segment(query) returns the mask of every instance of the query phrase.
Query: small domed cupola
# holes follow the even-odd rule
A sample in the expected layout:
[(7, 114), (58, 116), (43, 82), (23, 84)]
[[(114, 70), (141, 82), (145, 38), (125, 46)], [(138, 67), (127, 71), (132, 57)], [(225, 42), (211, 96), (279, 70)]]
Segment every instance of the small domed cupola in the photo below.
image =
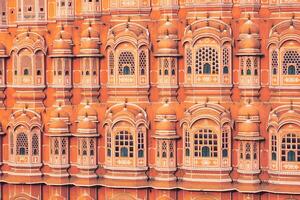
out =
[(79, 136), (84, 136), (82, 135), (89, 136), (98, 136), (97, 125), (98, 121), (97, 112), (92, 106), (87, 103), (78, 113), (77, 128), (77, 133), (74, 135)]
[(176, 177), (173, 175), (176, 170), (176, 140), (180, 137), (176, 133), (176, 126), (177, 118), (175, 109), (170, 104), (166, 99), (162, 106), (160, 106), (157, 110), (155, 118), (156, 127), (156, 131), (153, 136), (156, 140), (156, 157), (155, 168), (158, 173), (154, 179), (158, 178), (157, 179), (161, 181), (175, 181)]
[(71, 34), (70, 34), (64, 30), (63, 25), (61, 29), (57, 34), (53, 42), (53, 48), (51, 57), (61, 56), (65, 56), (67, 57), (71, 55), (72, 53), (72, 49), (73, 43)]
[(240, 33), (238, 43), (239, 49), (237, 55), (239, 58), (239, 69), (240, 67), (239, 75), (239, 87), (241, 90), (241, 97), (244, 98), (253, 97), (251, 98), (256, 98), (259, 96), (260, 82), (260, 60), (262, 55), (261, 50), (261, 43), (259, 33), (259, 29), (257, 25), (251, 20), (249, 16), (245, 23), (241, 25), (240, 29)]
[(81, 35), (80, 46), (80, 54), (91, 54), (100, 56), (100, 50), (99, 52), (100, 46), (100, 35), (98, 31), (93, 27), (91, 23), (89, 23), (89, 27), (82, 31)]
[(172, 101), (176, 101), (176, 89), (178, 86), (178, 57), (180, 57), (178, 50), (178, 34), (177, 27), (174, 25), (175, 21), (171, 22), (168, 17), (165, 22), (159, 27), (158, 34), (157, 43), (158, 41), (157, 50), (155, 54), (157, 58), (159, 70), (158, 71), (158, 85), (160, 96), (160, 100), (167, 98)]
[(238, 114), (237, 120), (238, 126), (238, 136), (236, 137), (259, 137), (260, 127), (260, 121), (259, 112), (256, 107), (252, 104), (250, 103), (246, 103), (248, 104), (244, 105), (239, 109)]
[(259, 29), (258, 27), (249, 17), (245, 23), (240, 27), (239, 44), (239, 49), (238, 54), (240, 55), (242, 54), (261, 55), (261, 51), (260, 50), (261, 46), (260, 42)]
[(70, 123), (69, 122), (68, 116), (65, 112), (61, 111), (61, 112), (57, 109), (51, 113), (50, 118), (48, 125), (48, 128), (47, 135), (52, 136), (69, 136), (71, 135), (69, 127)]
[(157, 56), (161, 56), (165, 55), (172, 56), (179, 56), (178, 53), (178, 32), (176, 27), (172, 22), (171, 23), (167, 17), (167, 21), (163, 24), (160, 27), (158, 31), (159, 34), (158, 39), (158, 49), (156, 55)]

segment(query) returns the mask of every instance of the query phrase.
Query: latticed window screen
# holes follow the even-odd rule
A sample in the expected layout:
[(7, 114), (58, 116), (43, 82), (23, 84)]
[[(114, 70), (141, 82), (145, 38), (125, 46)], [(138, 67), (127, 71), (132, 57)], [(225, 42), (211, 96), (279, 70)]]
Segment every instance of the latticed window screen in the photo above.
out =
[(111, 141), (111, 133), (109, 132), (107, 132), (107, 139), (106, 137), (107, 141), (107, 156), (110, 157), (111, 155), (111, 146), (112, 148), (111, 144), (112, 146)]
[(185, 133), (185, 156), (190, 156), (190, 134), (187, 130)]
[(230, 57), (229, 53), (229, 49), (225, 47), (224, 49), (223, 47), (222, 54), (223, 74), (228, 74), (229, 72)]
[(186, 49), (186, 66), (187, 74), (191, 74), (192, 72), (192, 53), (191, 49)]
[(109, 71), (110, 75), (113, 75), (114, 73), (114, 53), (111, 51), (109, 54)]
[(24, 133), (20, 133), (17, 135), (16, 142), (16, 154), (19, 155), (28, 155), (28, 138), (26, 134)]
[(163, 141), (162, 146), (162, 158), (166, 158), (167, 156), (167, 145), (165, 141)]
[(283, 74), (285, 75), (289, 74), (290, 75), (295, 75), (293, 74), (299, 75), (300, 73), (300, 59), (299, 52), (298, 52), (295, 50), (288, 50), (290, 51), (286, 51), (283, 56), (282, 66)]
[(133, 136), (127, 131), (120, 131), (115, 137), (115, 156), (118, 157), (133, 157), (133, 151), (134, 147), (133, 140)]
[(87, 156), (87, 147), (88, 149), (87, 145), (87, 142), (84, 138), (82, 141), (82, 154), (83, 156)]
[(93, 138), (91, 138), (90, 141), (90, 156), (94, 156), (95, 154), (95, 143)]
[(175, 70), (176, 66), (175, 60), (173, 57), (171, 60), (171, 74), (172, 76), (176, 74), (176, 68)]
[(138, 156), (139, 158), (144, 157), (144, 135), (142, 131), (139, 131), (138, 134)]
[(195, 60), (195, 73), (198, 74), (218, 74), (219, 72), (219, 57), (217, 49), (216, 49), (212, 47), (201, 47), (196, 51)]
[(243, 147), (243, 143), (240, 143), (240, 150), (239, 148), (240, 154), (240, 159), (243, 159), (244, 158), (243, 154), (244, 156)]
[(32, 137), (32, 155), (39, 155), (39, 139), (37, 135), (35, 133)]
[(253, 159), (256, 160), (257, 158), (257, 143), (254, 143), (253, 146)]
[(118, 62), (119, 72), (120, 75), (134, 75), (135, 73), (135, 61), (133, 53), (126, 51), (120, 53)]
[(254, 71), (254, 75), (258, 75), (258, 59), (255, 57), (253, 60)]
[(272, 141), (271, 148), (271, 152), (272, 156), (271, 154), (272, 160), (277, 160), (277, 139), (276, 135), (272, 135), (271, 143)]
[(140, 75), (145, 75), (147, 66), (147, 56), (145, 52), (146, 51), (141, 51), (139, 55), (139, 61), (140, 71)]
[(284, 161), (300, 161), (300, 139), (299, 135), (291, 133), (284, 135), (282, 139), (281, 150), (281, 160)]
[(222, 134), (222, 157), (228, 157), (229, 139), (228, 138), (228, 131), (227, 129), (223, 129)]
[(62, 155), (66, 155), (67, 151), (68, 142), (67, 144), (67, 138), (62, 138), (61, 141), (61, 153)]
[(252, 74), (251, 69), (252, 63), (251, 65), (251, 60), (249, 57), (246, 61), (246, 73), (247, 75), (251, 75)]
[(246, 143), (245, 152), (245, 156), (246, 160), (250, 160), (251, 158), (251, 147), (250, 143)]
[(59, 155), (59, 143), (58, 138), (54, 138), (54, 144), (53, 145), (54, 149), (54, 153), (55, 155)]
[(271, 59), (272, 73), (274, 75), (276, 75), (278, 72), (278, 53), (277, 51), (273, 51), (271, 57), (272, 61)]
[(194, 136), (194, 156), (197, 157), (217, 157), (218, 155), (218, 143), (217, 134), (213, 133), (214, 132), (210, 129), (201, 129), (195, 133)]
[(173, 141), (170, 141), (169, 145), (170, 157), (171, 158), (175, 157), (174, 156), (174, 145)]
[(10, 153), (13, 154), (14, 152), (13, 148), (14, 150), (14, 140), (13, 135), (14, 134), (10, 133)]
[(163, 69), (164, 75), (168, 75), (169, 73), (169, 60), (165, 58), (164, 61), (164, 65)]

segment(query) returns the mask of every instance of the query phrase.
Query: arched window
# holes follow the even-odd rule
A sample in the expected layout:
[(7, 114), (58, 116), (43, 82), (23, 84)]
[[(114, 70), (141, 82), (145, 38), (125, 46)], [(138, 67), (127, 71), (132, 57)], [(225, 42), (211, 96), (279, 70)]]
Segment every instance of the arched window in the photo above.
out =
[(297, 134), (289, 133), (285, 135), (284, 135), (282, 139), (281, 149), (281, 160), (284, 161), (296, 161), (300, 162), (300, 138)]
[(28, 138), (26, 134), (24, 133), (20, 133), (17, 135), (16, 142), (16, 154), (19, 155), (28, 155)]
[(287, 156), (288, 154), (288, 159), (286, 160), (291, 161), (295, 161), (296, 159), (295, 152), (293, 151), (288, 151)]
[(211, 69), (210, 64), (206, 63), (205, 62), (204, 67), (203, 74), (210, 74), (211, 73)]
[(210, 129), (200, 129), (199, 131), (194, 134), (194, 156), (197, 157), (217, 157), (218, 155), (218, 143), (217, 134), (213, 133), (214, 132)]
[(39, 139), (37, 135), (35, 133), (32, 137), (32, 155), (39, 155)]
[(127, 131), (120, 131), (115, 137), (115, 157), (133, 157), (133, 147), (134, 149), (133, 140), (133, 136)]
[(228, 131), (229, 130), (225, 129), (223, 130), (222, 131), (222, 156), (223, 158), (228, 157), (229, 140), (228, 135)]
[(135, 73), (135, 61), (133, 53), (132, 53), (128, 51), (125, 51), (120, 53), (118, 61), (119, 69), (119, 74), (122, 75), (134, 75)]
[(131, 73), (130, 72), (130, 68), (128, 66), (124, 66), (123, 69), (123, 75), (130, 75)]
[(210, 157), (210, 148), (206, 146), (203, 146), (202, 149), (202, 157)]
[(29, 70), (28, 69), (24, 69), (23, 75), (29, 75)]
[(296, 74), (296, 70), (294, 65), (290, 65), (288, 68), (288, 75), (295, 75)]
[(192, 72), (192, 68), (189, 66), (188, 65), (187, 72), (189, 74), (193, 73)]
[(229, 67), (225, 66), (223, 68), (223, 74), (228, 74), (229, 72), (228, 68)]

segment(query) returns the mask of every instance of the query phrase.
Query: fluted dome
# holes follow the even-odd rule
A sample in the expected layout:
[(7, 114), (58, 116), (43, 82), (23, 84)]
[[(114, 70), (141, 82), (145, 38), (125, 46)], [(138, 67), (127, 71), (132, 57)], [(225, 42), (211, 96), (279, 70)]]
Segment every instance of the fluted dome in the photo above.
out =
[(83, 30), (81, 34), (81, 38), (99, 38), (99, 33), (91, 26), (90, 25), (87, 29)]
[(249, 34), (244, 37), (244, 38), (240, 40), (239, 44), (239, 48), (242, 49), (260, 49), (261, 45), (260, 46), (260, 42), (258, 38), (253, 36)]
[(92, 121), (87, 117), (83, 118), (85, 119), (80, 120), (78, 124), (77, 131), (79, 133), (89, 133), (96, 134), (97, 132), (97, 126), (96, 122)]
[(97, 49), (99, 48), (99, 44), (98, 41), (94, 40), (90, 38), (84, 38), (86, 39), (82, 39), (81, 42), (81, 49)]
[(175, 130), (176, 126), (175, 128), (175, 123), (171, 121), (167, 120), (163, 120), (161, 121), (156, 123), (156, 130), (163, 131), (170, 131)]
[(65, 40), (61, 39), (57, 39), (59, 40), (55, 40), (53, 43), (53, 49), (55, 49), (68, 50), (72, 48), (71, 44)]
[(239, 132), (251, 133), (252, 131), (252, 133), (255, 132), (259, 132), (259, 123), (253, 122), (249, 120), (248, 122), (246, 119), (246, 121), (239, 124)]
[(159, 27), (158, 32), (159, 35), (173, 35), (177, 36), (178, 32), (178, 30), (176, 26), (171, 22), (167, 19), (167, 21)]
[(59, 119), (51, 120), (51, 122), (49, 124), (49, 133), (68, 133), (69, 131), (69, 127), (65, 120), (58, 118)]
[(71, 34), (67, 32), (63, 29), (62, 30), (61, 29), (55, 37), (55, 40), (61, 39), (66, 40), (72, 40), (72, 38)]
[(161, 106), (159, 107), (156, 113), (156, 115), (161, 115), (165, 116), (168, 115), (172, 115), (176, 116), (176, 112), (174, 108), (171, 106), (170, 105), (168, 102), (166, 102)]
[(238, 116), (242, 116), (243, 117), (248, 116), (252, 117), (250, 116), (259, 116), (259, 112), (257, 108), (252, 104), (248, 103), (250, 104), (247, 104), (241, 107), (240, 108), (238, 112)]
[(178, 53), (177, 44), (177, 40), (176, 42), (173, 38), (172, 40), (167, 34), (165, 37), (160, 40), (159, 39), (158, 46), (158, 54), (176, 54)]
[(78, 115), (79, 119), (81, 117), (87, 117), (85, 116), (93, 117), (97, 117), (98, 113), (97, 115), (97, 111), (91, 106), (92, 105), (86, 104), (83, 108), (79, 110)]
[(240, 28), (240, 34), (259, 34), (259, 27), (250, 19), (248, 19)]

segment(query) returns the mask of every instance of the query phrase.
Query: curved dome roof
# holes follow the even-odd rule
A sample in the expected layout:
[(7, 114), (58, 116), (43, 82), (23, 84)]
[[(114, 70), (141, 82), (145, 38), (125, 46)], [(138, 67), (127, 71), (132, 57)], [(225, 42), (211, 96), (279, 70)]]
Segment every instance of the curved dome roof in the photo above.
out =
[(176, 117), (176, 113), (175, 109), (171, 106), (170, 107), (170, 103), (166, 102), (161, 106), (159, 107), (156, 113), (156, 115), (175, 115)]
[(253, 36), (253, 35), (248, 34), (239, 41), (239, 48), (242, 49), (260, 49), (261, 45), (259, 40), (258, 38)]
[(243, 106), (241, 106), (238, 112), (238, 116), (259, 116), (259, 112), (257, 108), (252, 104), (248, 103), (250, 104), (247, 104)]
[(259, 129), (259, 123), (252, 122), (249, 120), (250, 121), (243, 122), (239, 124), (239, 132), (244, 132), (249, 133), (253, 132), (257, 132), (261, 131)]
[(248, 19), (245, 23), (241, 25), (240, 30), (240, 34), (259, 34), (259, 27), (250, 19)]
[(177, 36), (178, 32), (178, 27), (176, 27), (171, 21), (170, 22), (168, 18), (167, 21), (159, 27), (158, 32), (159, 35), (172, 35)]

